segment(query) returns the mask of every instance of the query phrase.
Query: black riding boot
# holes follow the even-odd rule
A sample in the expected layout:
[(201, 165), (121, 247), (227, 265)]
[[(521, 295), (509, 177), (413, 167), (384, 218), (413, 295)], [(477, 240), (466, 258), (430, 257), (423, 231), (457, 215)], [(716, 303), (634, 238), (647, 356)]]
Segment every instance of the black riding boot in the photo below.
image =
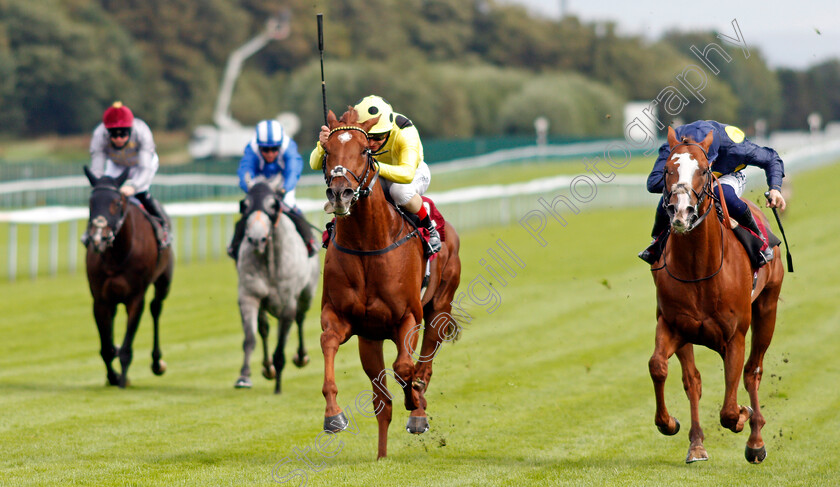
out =
[(651, 235), (653, 240), (647, 248), (638, 254), (638, 257), (651, 265), (655, 264), (659, 259), (664, 249), (670, 230), (670, 223), (663, 211), (657, 209), (655, 220)]
[[(764, 244), (768, 243), (763, 233), (760, 231), (758, 226), (751, 211), (748, 208), (747, 211), (736, 220), (741, 225), (747, 229), (751, 230), (754, 234), (758, 236)], [(760, 251), (764, 262), (760, 264), (763, 265), (773, 259), (774, 255), (773, 249), (768, 244), (764, 250)]]
[(311, 227), (300, 210), (295, 208), (284, 212), (292, 221), (305, 244), (308, 252), (309, 258), (317, 254), (318, 250), (317, 244), (312, 233), (312, 229)]
[(244, 217), (239, 220), (235, 223), (234, 233), (231, 242), (227, 249), (227, 254), (236, 261), (238, 260), (238, 254), (240, 246), (244, 238), (246, 225), (246, 220)]
[(148, 191), (134, 194), (149, 214), (157, 219), (161, 222), (160, 226), (155, 228), (157, 239), (161, 248), (167, 248), (171, 243), (171, 235), (170, 230), (171, 226), (171, 222), (168, 215), (156, 199), (154, 199)]

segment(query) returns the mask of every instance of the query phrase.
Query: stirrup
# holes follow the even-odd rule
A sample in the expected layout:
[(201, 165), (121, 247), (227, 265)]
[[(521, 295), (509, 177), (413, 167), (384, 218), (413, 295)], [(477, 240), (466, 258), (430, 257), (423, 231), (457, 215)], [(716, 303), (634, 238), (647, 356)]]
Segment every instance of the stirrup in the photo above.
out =
[(434, 225), (433, 225), (428, 228), (429, 233), (429, 237), (427, 245), (427, 254), (430, 256), (435, 254), (440, 251), (442, 246), (440, 237), (438, 232)]

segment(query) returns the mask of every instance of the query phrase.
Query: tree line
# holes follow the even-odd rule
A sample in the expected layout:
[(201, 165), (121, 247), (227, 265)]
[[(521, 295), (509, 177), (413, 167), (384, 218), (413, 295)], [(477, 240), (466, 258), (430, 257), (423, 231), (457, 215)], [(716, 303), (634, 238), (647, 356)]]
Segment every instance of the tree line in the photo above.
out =
[[(414, 121), (425, 136), (458, 137), (533, 133), (533, 120), (540, 115), (550, 119), (550, 134), (566, 136), (614, 136), (622, 133), (624, 103), (631, 100), (653, 100), (664, 87), (675, 84), (674, 75), (696, 61), (689, 48), (719, 41), (713, 33), (669, 33), (656, 42), (617, 34), (615, 23), (584, 23), (572, 15), (559, 20), (537, 18), (520, 7), (482, 0), (151, 0), (0, 0), (0, 136), (28, 136), (87, 133), (99, 121), (104, 108), (119, 98), (157, 130), (187, 130), (210, 121), (228, 54), (263, 29), (266, 19), (282, 8), (291, 11), (291, 34), (284, 40), (272, 42), (246, 62), (232, 99), (232, 116), (248, 124), (287, 110), (301, 115), (304, 137), (314, 135), (323, 118), (314, 13), (325, 14), (326, 74), (330, 107), (339, 114), (365, 94), (379, 93)], [(688, 105), (682, 119), (713, 118), (748, 128), (760, 117), (772, 128), (805, 129), (807, 114), (818, 111), (826, 121), (840, 119), (840, 61), (831, 61), (803, 70), (770, 69), (753, 45), (750, 58), (725, 64), (704, 90), (705, 103)]]

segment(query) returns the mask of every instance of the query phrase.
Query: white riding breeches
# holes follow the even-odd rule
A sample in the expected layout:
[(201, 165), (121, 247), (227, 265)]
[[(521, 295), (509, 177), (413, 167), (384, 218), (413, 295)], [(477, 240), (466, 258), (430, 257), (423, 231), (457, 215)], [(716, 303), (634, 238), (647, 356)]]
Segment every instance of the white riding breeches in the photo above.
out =
[(383, 188), (388, 191), (395, 203), (400, 206), (404, 205), (416, 194), (423, 195), (429, 186), (431, 178), (430, 170), (427, 164), (423, 161), (421, 161), (411, 182), (403, 184), (391, 182), (383, 178), (382, 180)]
[(746, 182), (746, 175), (741, 171), (733, 173), (724, 175), (718, 178), (718, 183), (728, 185), (733, 188), (736, 195), (740, 198), (745, 190)]
[[(121, 175), (128, 168), (128, 179), (132, 181), (147, 181), (135, 187), (137, 193), (148, 191), (153, 177), (159, 167), (159, 158), (157, 154), (154, 154), (149, 167), (142, 167), (139, 165), (127, 167), (115, 164), (109, 158), (106, 162), (104, 175), (115, 178)], [(151, 171), (151, 175), (146, 174), (147, 171)]]

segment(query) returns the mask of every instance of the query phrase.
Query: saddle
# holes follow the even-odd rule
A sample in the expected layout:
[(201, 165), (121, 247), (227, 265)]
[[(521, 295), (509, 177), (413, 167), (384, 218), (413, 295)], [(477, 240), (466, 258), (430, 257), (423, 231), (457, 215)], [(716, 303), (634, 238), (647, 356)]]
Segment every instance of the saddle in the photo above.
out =
[(172, 242), (171, 229), (169, 222), (163, 219), (152, 215), (137, 199), (132, 197), (130, 201), (142, 210), (143, 214), (153, 227), (159, 249), (163, 249), (170, 246)]
[(744, 247), (749, 257), (753, 270), (757, 270), (764, 262), (762, 255), (762, 251), (769, 247), (770, 248), (780, 245), (781, 241), (770, 229), (761, 218), (755, 218), (756, 223), (760, 230), (766, 238), (766, 241), (749, 229), (741, 225), (739, 225), (733, 229), (735, 235)]

